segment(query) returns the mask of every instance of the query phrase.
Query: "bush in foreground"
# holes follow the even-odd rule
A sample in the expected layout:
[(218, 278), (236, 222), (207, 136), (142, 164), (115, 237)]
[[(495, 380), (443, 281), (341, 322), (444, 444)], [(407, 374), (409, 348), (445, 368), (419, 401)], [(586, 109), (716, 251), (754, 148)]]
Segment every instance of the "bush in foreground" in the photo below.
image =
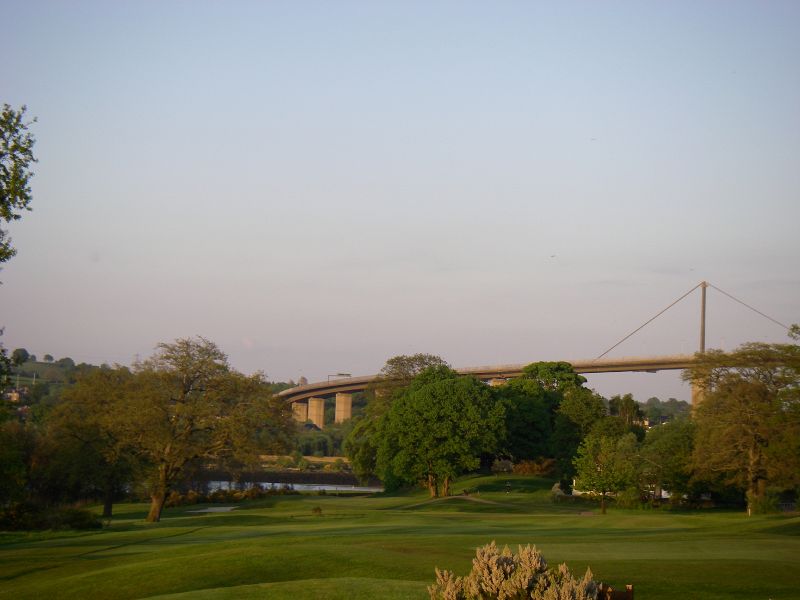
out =
[(549, 569), (544, 558), (534, 546), (518, 547), (518, 554), (513, 554), (507, 546), (500, 552), (494, 542), (476, 550), (472, 571), (465, 577), (458, 577), (452, 572), (436, 568), (436, 583), (428, 587), (431, 600), (593, 600), (597, 597), (598, 587), (589, 568), (581, 581), (575, 579), (565, 564)]

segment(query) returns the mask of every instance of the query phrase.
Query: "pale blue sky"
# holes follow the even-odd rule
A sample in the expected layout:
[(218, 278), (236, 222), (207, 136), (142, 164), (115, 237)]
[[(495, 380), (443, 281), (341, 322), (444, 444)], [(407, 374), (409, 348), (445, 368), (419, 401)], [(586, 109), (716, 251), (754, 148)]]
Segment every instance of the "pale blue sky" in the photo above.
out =
[[(800, 241), (800, 3), (794, 2), (226, 2), (3, 2), (4, 35), (0, 39), (0, 101), (29, 107), (38, 141), (33, 211), (10, 229), (19, 253), (1, 273), (0, 310), (5, 346), (95, 362), (129, 363), (135, 355), (148, 356), (158, 341), (199, 334), (216, 341), (242, 371), (264, 370), (271, 379), (322, 379), (335, 372), (373, 373), (393, 354), (431, 351), (459, 366), (594, 357), (704, 278), (787, 324), (800, 320)], [(690, 352), (697, 347), (699, 296), (695, 295), (613, 352), (616, 356)], [(708, 345), (731, 348), (746, 340), (786, 341), (783, 330), (710, 290)], [(639, 398), (689, 395), (675, 374), (594, 377), (590, 383), (606, 394), (633, 391)]]

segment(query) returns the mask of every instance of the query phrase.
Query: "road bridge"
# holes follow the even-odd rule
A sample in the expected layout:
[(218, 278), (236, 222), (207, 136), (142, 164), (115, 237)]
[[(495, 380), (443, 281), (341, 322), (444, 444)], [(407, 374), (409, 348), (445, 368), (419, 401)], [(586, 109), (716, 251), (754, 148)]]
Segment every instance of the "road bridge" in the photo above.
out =
[[(351, 414), (352, 394), (364, 390), (381, 379), (380, 375), (363, 376), (343, 378), (305, 384), (281, 391), (278, 396), (292, 403), (296, 420), (304, 421), (310, 420), (321, 429), (324, 425), (324, 404), (325, 398), (336, 396), (336, 423), (350, 419)], [(655, 372), (663, 370), (682, 370), (690, 367), (695, 359), (693, 355), (669, 355), (663, 356), (563, 361), (569, 363), (577, 373), (646, 372)], [(530, 363), (460, 368), (454, 369), (460, 374), (473, 376), (483, 381), (496, 383), (522, 376), (523, 368)]]
[[(705, 353), (706, 290), (710, 287), (787, 330), (787, 326), (706, 281), (702, 281), (636, 329), (594, 359), (588, 360), (567, 361), (577, 373), (642, 372), (655, 372), (663, 370), (682, 370), (691, 367), (696, 359), (694, 355), (678, 355), (620, 358), (603, 358), (610, 352), (697, 289), (701, 292), (699, 354)], [(366, 389), (380, 379), (379, 375), (358, 376), (305, 384), (282, 391), (278, 395), (292, 404), (295, 418), (302, 422), (310, 420), (321, 429), (324, 425), (325, 397), (336, 396), (335, 422), (339, 423), (351, 419), (352, 394)], [(455, 370), (462, 375), (471, 375), (494, 385), (521, 376), (526, 363), (463, 368)], [(700, 401), (702, 390), (692, 389), (693, 405)]]

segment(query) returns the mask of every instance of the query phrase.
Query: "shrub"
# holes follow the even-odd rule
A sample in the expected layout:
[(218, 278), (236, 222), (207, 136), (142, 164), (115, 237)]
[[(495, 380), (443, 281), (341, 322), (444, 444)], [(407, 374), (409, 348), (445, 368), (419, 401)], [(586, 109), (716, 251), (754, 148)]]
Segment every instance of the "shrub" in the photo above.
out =
[(514, 469), (514, 465), (509, 459), (494, 459), (491, 469), (494, 474), (511, 473)]
[(102, 523), (97, 515), (88, 510), (82, 508), (68, 507), (57, 508), (45, 507), (29, 502), (25, 502), (8, 506), (0, 512), (0, 530), (49, 530), (72, 529), (81, 530), (102, 528)]
[(82, 530), (102, 528), (102, 524), (97, 515), (88, 510), (79, 508), (64, 508), (55, 513), (54, 523), (57, 525), (53, 529), (60, 528)]
[(536, 460), (522, 461), (513, 466), (513, 473), (520, 475), (535, 475), (548, 477), (554, 474), (556, 463), (555, 459), (549, 458), (541, 458)]
[(427, 588), (432, 600), (596, 600), (598, 585), (593, 581), (591, 571), (587, 569), (585, 576), (578, 582), (564, 563), (555, 568), (548, 568), (546, 561), (534, 546), (518, 547), (518, 554), (513, 554), (506, 545), (501, 553), (494, 542), (476, 550), (472, 571), (465, 577), (458, 577), (452, 572), (435, 569), (437, 582)]
[(167, 497), (165, 501), (165, 507), (176, 507), (185, 504), (185, 500), (181, 493), (175, 490), (172, 490)]
[(617, 506), (624, 508), (641, 508), (643, 504), (640, 491), (635, 487), (630, 487), (617, 494), (616, 499)]

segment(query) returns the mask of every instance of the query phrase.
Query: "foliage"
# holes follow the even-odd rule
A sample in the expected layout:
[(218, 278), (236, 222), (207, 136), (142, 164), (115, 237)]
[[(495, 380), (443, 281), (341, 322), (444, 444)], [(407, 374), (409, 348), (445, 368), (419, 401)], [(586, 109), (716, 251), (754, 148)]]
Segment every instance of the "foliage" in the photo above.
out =
[(757, 512), (767, 504), (767, 493), (770, 485), (788, 488), (800, 485), (800, 347), (795, 345), (750, 343), (731, 353), (712, 351), (697, 356), (696, 364), (686, 375), (692, 382), (705, 388), (704, 399), (695, 409), (696, 434), (693, 465), (697, 477), (713, 477), (721, 473), (727, 483), (740, 486), (747, 491), (748, 513)]
[(683, 496), (691, 492), (690, 480), (692, 475), (691, 466), (695, 428), (693, 423), (683, 418), (654, 427), (648, 431), (640, 450), (642, 483), (657, 499), (662, 489), (670, 490), (672, 503), (678, 503)]
[(641, 406), (641, 410), (644, 416), (649, 422), (651, 426), (656, 425), (664, 421), (675, 419), (689, 419), (691, 411), (691, 405), (685, 401), (670, 398), (666, 401), (662, 401), (656, 397), (651, 397)]
[(513, 465), (513, 473), (520, 475), (535, 475), (547, 477), (551, 477), (555, 471), (555, 460), (551, 458), (540, 458), (540, 459), (528, 461), (522, 461)]
[(472, 377), (460, 377), (453, 371), (445, 367), (431, 367), (418, 375), (412, 382), (406, 393), (393, 403), (381, 426), (376, 467), (384, 482), (394, 477), (408, 483), (425, 482), (432, 497), (449, 494), (449, 487), (453, 478), (462, 472), (478, 468), (481, 454), (495, 451), (503, 432), (504, 420), (504, 406), (495, 401), (489, 387)]
[(96, 514), (85, 508), (71, 507), (53, 507), (31, 502), (19, 502), (0, 508), (0, 530), (12, 531), (19, 530), (27, 531), (36, 530), (58, 530), (67, 529), (86, 530), (102, 528), (102, 524)]
[(577, 485), (584, 491), (599, 494), (601, 501), (601, 513), (606, 514), (606, 500), (608, 493), (621, 491), (636, 484), (637, 472), (637, 442), (634, 434), (629, 433), (616, 437), (600, 431), (595, 431), (585, 438), (578, 450), (578, 454), (574, 461), (577, 477)]
[[(9, 105), (4, 103), (0, 119), (0, 221), (10, 222), (22, 218), (19, 211), (30, 210), (31, 192), (29, 182), (32, 175), (30, 168), (37, 160), (32, 153), (35, 139), (28, 131), (29, 125), (36, 121), (35, 117), (30, 123), (24, 120), (26, 109), (24, 105), (17, 111)], [(0, 263), (6, 262), (17, 253), (13, 248), (5, 230), (0, 227)]]
[(634, 399), (632, 395), (630, 393), (623, 395), (618, 395), (612, 396), (609, 400), (609, 415), (619, 417), (621, 421), (629, 427), (640, 424), (643, 418), (643, 414), (639, 405)]
[(399, 355), (388, 359), (385, 364), (380, 373), (382, 378), (403, 383), (404, 385), (408, 385), (414, 378), (427, 369), (434, 367), (449, 367), (449, 364), (440, 357), (435, 355), (420, 353), (412, 355)]
[(26, 497), (52, 503), (89, 498), (103, 498), (105, 516), (111, 516), (111, 503), (124, 490), (140, 484), (147, 488), (151, 502), (150, 521), (159, 520), (168, 492), (195, 471), (211, 462), (233, 475), (258, 463), (260, 453), (286, 450), (295, 430), (288, 406), (272, 396), (262, 374), (247, 377), (230, 369), (224, 354), (210, 341), (199, 338), (178, 340), (171, 344), (160, 344), (156, 355), (131, 369), (77, 365), (69, 358), (41, 366), (48, 369), (71, 369), (76, 383), (64, 390), (61, 401), (36, 426), (39, 430), (31, 452), (18, 444), (5, 446), (9, 486), (18, 479), (13, 475), (23, 470)]
[(564, 391), (568, 389), (581, 387), (588, 380), (575, 372), (571, 364), (566, 362), (546, 362), (542, 361), (529, 364), (523, 370), (523, 378), (534, 380), (544, 389), (554, 391)]
[(436, 569), (436, 583), (427, 587), (431, 600), (595, 600), (598, 588), (589, 569), (581, 581), (575, 579), (564, 563), (555, 568), (548, 568), (547, 562), (535, 546), (519, 546), (516, 554), (506, 546), (501, 552), (494, 542), (477, 549), (471, 572), (464, 579), (449, 571)]
[(552, 453), (556, 460), (558, 471), (563, 480), (569, 480), (574, 474), (573, 460), (581, 443), (597, 423), (605, 417), (606, 409), (602, 397), (588, 389), (582, 387), (568, 389), (564, 395), (555, 414), (552, 441)]
[(17, 348), (12, 352), (11, 357), (12, 363), (15, 365), (20, 365), (28, 361), (30, 357), (30, 355), (26, 349), (22, 348)]
[(343, 441), (342, 448), (345, 454), (350, 460), (354, 473), (364, 482), (377, 473), (377, 456), (380, 443), (380, 434), (385, 416), (396, 398), (402, 395), (413, 379), (428, 367), (450, 367), (440, 356), (419, 353), (412, 355), (400, 355), (388, 359), (382, 369), (380, 379), (368, 388), (365, 395), (369, 398), (364, 414), (354, 417), (349, 431)]
[(349, 459), (354, 473), (362, 482), (367, 480), (376, 473), (376, 462), (379, 443), (381, 417), (371, 419), (363, 417), (354, 421), (352, 428), (344, 441), (343, 448), (345, 454)]
[[(8, 357), (6, 348), (0, 342), (0, 391), (9, 383), (9, 375), (11, 371), (12, 363), (10, 357)], [(0, 326), (0, 337), (3, 333), (3, 328)]]
[(207, 339), (178, 339), (173, 344), (159, 344), (157, 353), (151, 358), (137, 365), (125, 404), (119, 408), (117, 425), (123, 442), (145, 465), (151, 504), (148, 521), (158, 521), (168, 492), (181, 475), (184, 468), (196, 459), (215, 460), (228, 467), (255, 464), (261, 452), (282, 450), (286, 447), (293, 429), (288, 407), (270, 394), (267, 383), (261, 374), (246, 377), (229, 369), (226, 355)]
[(51, 474), (43, 479), (52, 486), (47, 495), (55, 499), (58, 495), (52, 487), (55, 481), (61, 490), (70, 490), (69, 495), (81, 497), (101, 497), (104, 503), (104, 518), (112, 515), (112, 504), (130, 482), (133, 475), (134, 461), (130, 448), (124, 440), (119, 419), (120, 408), (127, 403), (126, 391), (130, 388), (134, 375), (126, 368), (88, 370), (80, 374), (75, 385), (66, 389), (59, 404), (51, 412), (46, 422), (47, 440), (43, 447), (49, 458), (46, 462)]
[(0, 424), (0, 507), (23, 501), (26, 497), (30, 472), (35, 445), (35, 433), (31, 428), (16, 420), (8, 420)]
[(297, 441), (297, 447), (302, 455), (327, 456), (340, 456), (343, 450), (344, 441), (353, 426), (351, 420), (344, 423), (327, 425), (324, 430), (314, 429), (307, 429), (302, 425), (298, 428)]
[(553, 414), (560, 395), (542, 387), (538, 381), (526, 378), (518, 378), (510, 381), (502, 386), (495, 388), (495, 394), (504, 407), (506, 416), (505, 427), (505, 436), (502, 453), (516, 460), (528, 460), (549, 455), (553, 425)]

